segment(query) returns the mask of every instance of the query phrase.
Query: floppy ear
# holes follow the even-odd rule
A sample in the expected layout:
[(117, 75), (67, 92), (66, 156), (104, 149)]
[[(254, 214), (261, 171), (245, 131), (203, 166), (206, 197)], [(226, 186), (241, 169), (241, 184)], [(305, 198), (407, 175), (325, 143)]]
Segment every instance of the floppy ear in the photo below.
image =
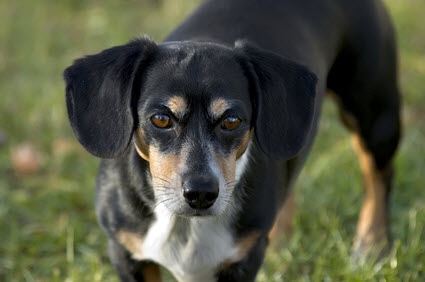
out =
[(295, 156), (304, 146), (311, 127), (314, 110), (316, 76), (304, 67), (283, 57), (271, 52), (263, 50), (243, 41), (236, 41), (235, 49), (242, 52), (242, 63), (253, 90), (252, 98), (254, 102), (255, 109), (254, 124), (256, 137), (261, 148), (270, 158), (278, 160), (286, 160)]
[(141, 71), (146, 67), (150, 58), (157, 48), (154, 42), (146, 38), (141, 38), (132, 41), (125, 45), (114, 47), (103, 51), (98, 54), (76, 60), (73, 65), (64, 70), (64, 77), (66, 84), (66, 100), (69, 119), (74, 132), (80, 143), (93, 155), (104, 158), (113, 158), (121, 155), (127, 148), (131, 140), (135, 124), (135, 104), (140, 88)]

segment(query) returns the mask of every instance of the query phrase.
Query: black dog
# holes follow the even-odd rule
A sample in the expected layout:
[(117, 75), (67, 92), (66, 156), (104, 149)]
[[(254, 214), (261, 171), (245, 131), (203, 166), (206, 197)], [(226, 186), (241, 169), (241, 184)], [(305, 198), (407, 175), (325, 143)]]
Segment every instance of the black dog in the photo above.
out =
[(338, 102), (344, 122), (352, 132), (364, 175), (366, 196), (360, 215), (354, 246), (357, 253), (385, 248), (389, 242), (387, 208), (392, 172), (392, 159), (398, 143), (400, 128), (395, 45), (390, 20), (380, 0), (333, 0), (323, 1), (301, 0), (208, 0), (161, 44), (157, 45), (146, 37), (76, 61), (65, 71), (67, 108), (72, 127), (80, 143), (94, 155), (103, 158), (97, 184), (97, 211), (100, 223), (109, 237), (109, 249), (112, 262), (123, 281), (159, 280), (158, 264), (168, 268), (179, 281), (253, 281), (261, 265), (268, 242), (277, 232), (288, 232), (291, 202), (283, 205), (314, 139), (323, 99), (327, 89), (331, 90)]

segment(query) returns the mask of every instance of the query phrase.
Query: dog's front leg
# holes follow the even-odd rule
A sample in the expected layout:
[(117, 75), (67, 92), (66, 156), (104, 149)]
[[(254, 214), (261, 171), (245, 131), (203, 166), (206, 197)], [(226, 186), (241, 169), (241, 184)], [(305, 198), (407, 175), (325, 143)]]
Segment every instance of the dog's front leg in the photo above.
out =
[(110, 259), (121, 281), (130, 282), (140, 281), (147, 282), (157, 282), (162, 281), (160, 270), (158, 265), (152, 262), (134, 260), (129, 252), (123, 247), (118, 243), (111, 239), (110, 238), (108, 245)]

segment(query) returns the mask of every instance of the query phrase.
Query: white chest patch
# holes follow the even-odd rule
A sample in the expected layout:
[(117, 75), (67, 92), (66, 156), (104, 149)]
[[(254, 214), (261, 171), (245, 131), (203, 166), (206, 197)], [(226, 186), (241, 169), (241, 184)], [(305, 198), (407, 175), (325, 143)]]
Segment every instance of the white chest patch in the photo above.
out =
[(143, 258), (154, 261), (164, 266), (180, 281), (190, 282), (193, 281), (203, 281), (201, 282), (215, 281), (214, 275), (221, 263), (236, 258), (239, 250), (235, 246), (235, 242), (227, 223), (215, 218), (206, 218), (180, 219), (171, 214), (164, 209), (157, 212), (157, 219), (152, 225), (144, 239), (142, 247)]

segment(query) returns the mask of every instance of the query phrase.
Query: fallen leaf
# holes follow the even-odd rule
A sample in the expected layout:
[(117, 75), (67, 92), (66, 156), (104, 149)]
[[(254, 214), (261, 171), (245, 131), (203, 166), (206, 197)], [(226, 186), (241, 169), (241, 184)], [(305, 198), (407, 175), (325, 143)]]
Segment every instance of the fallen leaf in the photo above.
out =
[(27, 143), (23, 143), (15, 146), (11, 148), (11, 158), (12, 166), (14, 170), (17, 174), (30, 174), (39, 171), (41, 167), (42, 159), (40, 152), (35, 149), (32, 145)]

